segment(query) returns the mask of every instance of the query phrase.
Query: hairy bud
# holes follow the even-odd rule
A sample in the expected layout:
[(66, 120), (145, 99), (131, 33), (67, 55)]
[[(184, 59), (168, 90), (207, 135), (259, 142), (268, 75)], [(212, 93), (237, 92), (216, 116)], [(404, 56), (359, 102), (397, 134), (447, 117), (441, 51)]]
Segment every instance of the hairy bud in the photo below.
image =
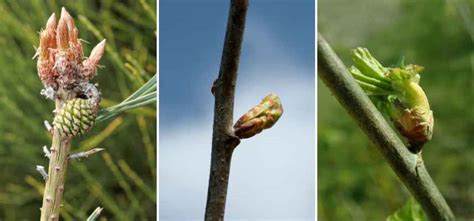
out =
[(40, 44), (37, 51), (38, 59), (37, 64), (38, 74), (45, 87), (50, 87), (56, 90), (61, 88), (66, 89), (70, 89), (75, 87), (79, 84), (91, 80), (96, 74), (96, 70), (100, 60), (105, 50), (105, 40), (101, 41), (93, 50), (90, 57), (83, 61), (83, 50), (82, 45), (78, 38), (78, 30), (75, 25), (73, 19), (66, 9), (62, 7), (60, 20), (56, 23), (55, 14), (52, 14), (47, 23), (45, 29), (40, 32)]
[(96, 70), (98, 66), (100, 60), (103, 55), (105, 50), (106, 41), (105, 39), (102, 41), (94, 47), (90, 55), (82, 64), (83, 65), (82, 72), (83, 77), (89, 80), (96, 76)]

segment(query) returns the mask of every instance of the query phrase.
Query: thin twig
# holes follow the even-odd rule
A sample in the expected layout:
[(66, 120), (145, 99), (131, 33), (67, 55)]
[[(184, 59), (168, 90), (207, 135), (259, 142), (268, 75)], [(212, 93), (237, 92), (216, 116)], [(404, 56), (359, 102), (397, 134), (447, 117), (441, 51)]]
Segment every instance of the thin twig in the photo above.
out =
[[(59, 220), (59, 214), (61, 206), (63, 191), (64, 193), (64, 185), (68, 162), (68, 158), (70, 146), (71, 138), (62, 138), (58, 131), (53, 130), (53, 138), (48, 172), (49, 176), (46, 183), (44, 192), (42, 208), (41, 209), (41, 221), (55, 221)], [(56, 110), (60, 110), (63, 105), (63, 101), (58, 99), (56, 101)]]
[(226, 33), (219, 74), (218, 79), (215, 81), (213, 93), (215, 97), (213, 131), (212, 146), (211, 163), (205, 219), (206, 220), (223, 220), (224, 216), (231, 161), (233, 151), (241, 141), (234, 135), (232, 128), (233, 120), (234, 96), (242, 41), (248, 4), (248, 0), (231, 0)]
[(69, 157), (69, 159), (77, 159), (86, 158), (90, 156), (91, 155), (104, 150), (104, 148), (93, 148), (93, 149), (86, 151), (80, 152), (75, 154), (71, 154)]
[(443, 220), (454, 220), (454, 216), (451, 210), (428, 173), (424, 164), (421, 160), (417, 162), (418, 156), (410, 152), (360, 87), (351, 76), (342, 62), (329, 46), (322, 36), (318, 33), (318, 75), (332, 92), (341, 104), (366, 134), (369, 138), (377, 147), (396, 174), (418, 201), (430, 219), (434, 221)]

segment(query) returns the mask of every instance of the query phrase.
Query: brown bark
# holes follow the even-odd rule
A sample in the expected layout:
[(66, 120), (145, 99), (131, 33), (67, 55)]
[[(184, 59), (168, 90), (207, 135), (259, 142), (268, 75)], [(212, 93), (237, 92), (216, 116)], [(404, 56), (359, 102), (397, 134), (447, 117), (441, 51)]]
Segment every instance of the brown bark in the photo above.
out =
[(241, 45), (245, 26), (245, 20), (248, 4), (248, 0), (231, 0), (230, 8), (225, 39), (219, 75), (213, 86), (213, 93), (215, 97), (212, 148), (210, 173), (207, 202), (205, 216), (205, 220), (223, 220), (224, 216), (231, 161), (233, 151), (241, 141), (234, 135), (232, 127), (233, 119), (234, 98), (240, 54)]

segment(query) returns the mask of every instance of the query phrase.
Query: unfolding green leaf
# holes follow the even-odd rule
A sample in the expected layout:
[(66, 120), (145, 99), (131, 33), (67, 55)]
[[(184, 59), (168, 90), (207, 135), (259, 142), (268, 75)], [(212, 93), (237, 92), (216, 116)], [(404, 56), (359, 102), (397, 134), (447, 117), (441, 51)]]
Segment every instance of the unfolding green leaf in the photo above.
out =
[(405, 203), (406, 204), (397, 211), (386, 219), (386, 221), (425, 221), (427, 220), (419, 204), (412, 198), (411, 198)]

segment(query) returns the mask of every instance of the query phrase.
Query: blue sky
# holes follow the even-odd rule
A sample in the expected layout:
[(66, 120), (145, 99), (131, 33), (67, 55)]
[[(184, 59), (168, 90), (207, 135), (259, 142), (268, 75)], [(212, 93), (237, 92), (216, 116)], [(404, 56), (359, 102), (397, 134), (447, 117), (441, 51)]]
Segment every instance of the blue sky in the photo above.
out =
[[(263, 0), (250, 1), (237, 84), (234, 116), (235, 120), (270, 92), (280, 95), (285, 111), (276, 126), (250, 139), (243, 140), (234, 153), (231, 171), (225, 220), (256, 220), (265, 219), (314, 220), (314, 199), (314, 156), (315, 152), (314, 93), (314, 0)], [(229, 2), (220, 0), (207, 1), (161, 0), (160, 5), (160, 99), (160, 220), (202, 220), (206, 201), (210, 157), (214, 100), (210, 91), (211, 85), (218, 73), (226, 26)]]

